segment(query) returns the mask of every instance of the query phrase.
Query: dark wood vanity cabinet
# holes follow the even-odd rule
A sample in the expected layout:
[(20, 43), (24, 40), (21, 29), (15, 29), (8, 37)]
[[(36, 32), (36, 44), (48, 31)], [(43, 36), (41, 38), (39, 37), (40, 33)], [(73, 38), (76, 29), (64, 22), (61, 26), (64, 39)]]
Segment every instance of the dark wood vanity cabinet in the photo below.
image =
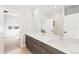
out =
[(33, 39), (29, 36), (26, 36), (26, 42), (25, 40), (26, 46), (31, 52), (31, 39)]
[(32, 53), (36, 54), (40, 54), (41, 49), (40, 51), (40, 45), (39, 45), (32, 41), (32, 51), (31, 49)]
[(50, 46), (40, 41), (36, 40), (36, 39), (31, 37), (27, 35), (26, 36), (26, 47), (34, 54), (65, 54), (65, 53)]

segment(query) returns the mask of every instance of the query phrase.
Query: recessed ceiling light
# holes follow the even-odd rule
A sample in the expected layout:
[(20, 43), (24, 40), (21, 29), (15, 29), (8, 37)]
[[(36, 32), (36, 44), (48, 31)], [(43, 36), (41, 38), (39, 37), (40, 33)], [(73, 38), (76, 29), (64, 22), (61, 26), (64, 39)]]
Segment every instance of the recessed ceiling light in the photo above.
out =
[(8, 13), (8, 11), (4, 11), (2, 12)]

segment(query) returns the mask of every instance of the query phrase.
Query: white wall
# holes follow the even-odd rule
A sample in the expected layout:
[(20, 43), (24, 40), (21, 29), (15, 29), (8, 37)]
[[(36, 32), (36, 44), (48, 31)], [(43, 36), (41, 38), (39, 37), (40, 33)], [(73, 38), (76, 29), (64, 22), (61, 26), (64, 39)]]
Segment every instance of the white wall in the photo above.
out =
[(64, 31), (68, 32), (63, 35), (66, 37), (68, 37), (74, 39), (79, 39), (79, 13), (75, 13), (77, 14), (72, 14), (65, 16), (64, 17)]
[[(38, 15), (39, 14), (34, 12), (38, 10), (34, 10), (31, 8), (27, 8), (30, 10), (26, 10), (29, 12), (25, 12), (23, 16), (23, 33), (26, 34), (27, 32), (32, 33), (36, 33), (40, 32), (40, 25), (41, 27), (40, 22), (40, 16)], [(35, 7), (35, 9), (36, 9), (36, 8)], [(25, 15), (25, 13), (26, 13), (26, 14)]]

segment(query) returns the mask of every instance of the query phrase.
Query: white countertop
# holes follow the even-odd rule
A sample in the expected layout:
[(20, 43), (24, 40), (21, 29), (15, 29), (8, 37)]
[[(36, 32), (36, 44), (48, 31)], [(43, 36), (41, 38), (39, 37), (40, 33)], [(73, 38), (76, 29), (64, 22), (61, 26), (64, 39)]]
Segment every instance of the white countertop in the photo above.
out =
[(70, 54), (78, 54), (79, 52), (79, 40), (74, 40), (76, 39), (72, 40), (74, 39), (65, 39), (65, 38), (61, 40), (59, 36), (55, 35), (51, 34), (53, 35), (47, 35), (43, 36), (40, 34), (27, 33), (26, 35), (28, 35), (44, 43), (57, 49), (65, 53)]

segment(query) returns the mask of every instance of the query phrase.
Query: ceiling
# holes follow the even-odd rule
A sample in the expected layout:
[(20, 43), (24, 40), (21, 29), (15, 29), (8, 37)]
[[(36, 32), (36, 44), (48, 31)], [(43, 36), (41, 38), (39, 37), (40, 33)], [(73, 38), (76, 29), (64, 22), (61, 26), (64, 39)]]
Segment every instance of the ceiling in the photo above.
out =
[[(33, 11), (37, 9), (40, 9), (42, 12), (50, 14), (54, 12), (56, 9), (55, 10), (54, 5), (2, 5), (3, 8), (5, 8), (17, 11), (17, 12), (24, 13), (26, 12), (27, 13), (31, 11), (32, 10)], [(57, 7), (59, 7), (58, 5)], [(57, 8), (57, 10), (58, 10), (58, 9)]]
[[(51, 11), (50, 10), (54, 11), (54, 6), (56, 5), (2, 5), (3, 8), (11, 9), (19, 12), (27, 12), (31, 9), (33, 9), (38, 8), (47, 12)], [(65, 5), (64, 8), (66, 9), (73, 8), (79, 6), (79, 5)], [(59, 7), (59, 6), (58, 5), (58, 7)]]

